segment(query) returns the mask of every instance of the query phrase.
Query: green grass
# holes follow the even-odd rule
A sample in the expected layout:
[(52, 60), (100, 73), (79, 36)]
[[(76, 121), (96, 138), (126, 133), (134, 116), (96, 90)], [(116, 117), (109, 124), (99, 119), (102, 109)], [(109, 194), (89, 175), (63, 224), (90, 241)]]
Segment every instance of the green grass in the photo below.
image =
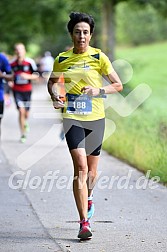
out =
[[(145, 173), (149, 170), (151, 170), (151, 176), (160, 176), (162, 182), (167, 182), (167, 83), (166, 76), (167, 59), (166, 55), (167, 51), (167, 43), (158, 43), (160, 44), (155, 44), (133, 48), (117, 48), (117, 58), (126, 60), (133, 66), (133, 76), (129, 83), (125, 84), (123, 94), (125, 95), (136, 87), (141, 83), (146, 83), (152, 89), (152, 93), (150, 97), (129, 116), (125, 117), (121, 117), (113, 110), (106, 111), (106, 117), (113, 120), (116, 125), (116, 130), (111, 137), (104, 142), (103, 147), (106, 151), (134, 166)], [(119, 107), (119, 100), (118, 105)]]

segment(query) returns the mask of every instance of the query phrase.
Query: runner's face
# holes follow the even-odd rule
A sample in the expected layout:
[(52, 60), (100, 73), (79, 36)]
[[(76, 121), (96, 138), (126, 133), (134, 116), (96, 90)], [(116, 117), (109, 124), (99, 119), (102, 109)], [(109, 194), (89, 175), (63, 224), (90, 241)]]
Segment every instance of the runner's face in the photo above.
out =
[(24, 58), (26, 52), (25, 49), (24, 45), (20, 44), (19, 43), (16, 47), (15, 45), (15, 51), (16, 55), (20, 58)]
[(74, 27), (72, 35), (72, 40), (74, 44), (74, 49), (75, 53), (82, 53), (86, 51), (87, 51), (91, 37), (90, 30), (90, 25), (88, 23), (84, 22), (78, 22)]

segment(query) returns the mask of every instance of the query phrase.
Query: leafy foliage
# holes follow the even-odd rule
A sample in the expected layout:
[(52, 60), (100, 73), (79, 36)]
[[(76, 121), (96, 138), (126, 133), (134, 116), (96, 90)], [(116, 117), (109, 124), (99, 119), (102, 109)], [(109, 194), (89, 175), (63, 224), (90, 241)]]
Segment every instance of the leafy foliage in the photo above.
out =
[[(119, 6), (125, 2), (129, 6), (133, 6), (130, 13), (128, 11), (129, 19), (126, 18), (126, 13), (122, 12), (120, 19), (124, 21), (129, 29), (129, 37), (125, 36), (127, 31), (124, 27), (124, 32), (119, 29), (120, 35), (116, 37), (122, 36), (125, 40), (124, 43), (131, 43), (132, 39), (134, 44), (138, 44), (137, 37), (140, 37), (142, 42), (147, 42), (145, 36), (141, 37), (141, 28), (135, 24), (140, 24), (141, 20), (144, 24), (144, 21), (152, 23), (152, 27), (148, 25), (147, 32), (151, 36), (159, 26), (162, 35), (164, 34), (165, 27), (162, 28), (162, 20), (156, 18), (158, 14), (165, 15), (167, 11), (167, 4), (166, 0), (162, 0), (158, 1), (154, 0), (102, 0), (104, 1), (96, 0), (97, 1), (91, 0), (46, 0), (21, 0), (0, 0), (0, 29), (1, 33), (0, 40), (0, 48), (9, 52), (13, 52), (13, 44), (20, 41), (28, 45), (32, 43), (37, 44), (39, 48), (39, 52), (41, 53), (45, 50), (50, 50), (55, 55), (58, 51), (63, 50), (66, 46), (71, 44), (70, 37), (67, 36), (67, 32), (66, 25), (69, 19), (69, 15), (71, 11), (87, 12), (94, 17), (96, 24), (95, 32), (93, 38), (92, 45), (104, 48), (102, 31), (106, 30), (107, 47), (114, 50), (115, 24), (115, 13), (119, 12)], [(148, 12), (149, 6), (157, 10)], [(150, 15), (144, 17), (144, 10)], [(112, 6), (112, 8), (103, 8), (105, 6)], [(135, 20), (134, 13), (137, 13)], [(103, 22), (104, 17), (107, 19)], [(135, 33), (131, 32), (135, 29)], [(157, 39), (155, 36), (153, 40)], [(113, 29), (112, 33), (109, 32)], [(114, 18), (108, 18), (112, 16)], [(158, 30), (157, 32), (157, 38), (158, 36)]]
[(161, 41), (167, 39), (167, 33), (165, 32), (167, 29), (167, 20), (161, 15), (157, 14), (157, 12), (152, 6), (148, 4), (144, 9), (140, 8), (135, 5), (132, 6), (127, 3), (122, 3), (117, 6), (117, 12), (116, 18), (117, 30), (116, 34), (117, 42), (123, 44), (128, 43), (126, 44), (134, 45), (138, 45), (146, 43), (152, 43), (156, 41)]

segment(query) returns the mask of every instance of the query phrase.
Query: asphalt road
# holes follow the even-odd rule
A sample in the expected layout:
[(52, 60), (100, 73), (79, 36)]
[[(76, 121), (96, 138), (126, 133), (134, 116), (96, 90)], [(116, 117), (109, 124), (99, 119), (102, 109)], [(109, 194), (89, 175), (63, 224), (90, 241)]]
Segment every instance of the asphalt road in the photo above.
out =
[(89, 241), (81, 242), (77, 239), (78, 229), (79, 231), (78, 216), (72, 192), (72, 162), (65, 141), (61, 141), (59, 136), (61, 131), (61, 114), (57, 113), (53, 110), (44, 85), (36, 85), (34, 89), (32, 107), (30, 119), (30, 131), (27, 136), (27, 141), (23, 144), (19, 142), (20, 135), (18, 123), (18, 117), (14, 103), (9, 107), (5, 109), (5, 115), (2, 122), (2, 137), (0, 151), (0, 243), (0, 252), (11, 252), (15, 251), (32, 252), (44, 251), (89, 252), (125, 252), (129, 251), (136, 252), (167, 252), (167, 189), (163, 186), (155, 181), (149, 180), (141, 173), (132, 167), (120, 161), (104, 152), (102, 152), (98, 170), (99, 170), (99, 177), (94, 192), (95, 213), (91, 222), (93, 234), (93, 238)]

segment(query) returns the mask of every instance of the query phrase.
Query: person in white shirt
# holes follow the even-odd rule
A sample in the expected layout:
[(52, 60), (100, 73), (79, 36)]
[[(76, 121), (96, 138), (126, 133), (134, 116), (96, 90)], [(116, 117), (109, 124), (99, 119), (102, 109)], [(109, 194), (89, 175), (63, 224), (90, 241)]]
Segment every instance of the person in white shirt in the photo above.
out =
[(52, 56), (50, 51), (46, 51), (44, 54), (44, 56), (45, 57), (41, 58), (40, 63), (40, 72), (41, 72), (43, 77), (45, 77), (45, 74), (47, 74), (51, 72), (53, 68), (54, 58)]

